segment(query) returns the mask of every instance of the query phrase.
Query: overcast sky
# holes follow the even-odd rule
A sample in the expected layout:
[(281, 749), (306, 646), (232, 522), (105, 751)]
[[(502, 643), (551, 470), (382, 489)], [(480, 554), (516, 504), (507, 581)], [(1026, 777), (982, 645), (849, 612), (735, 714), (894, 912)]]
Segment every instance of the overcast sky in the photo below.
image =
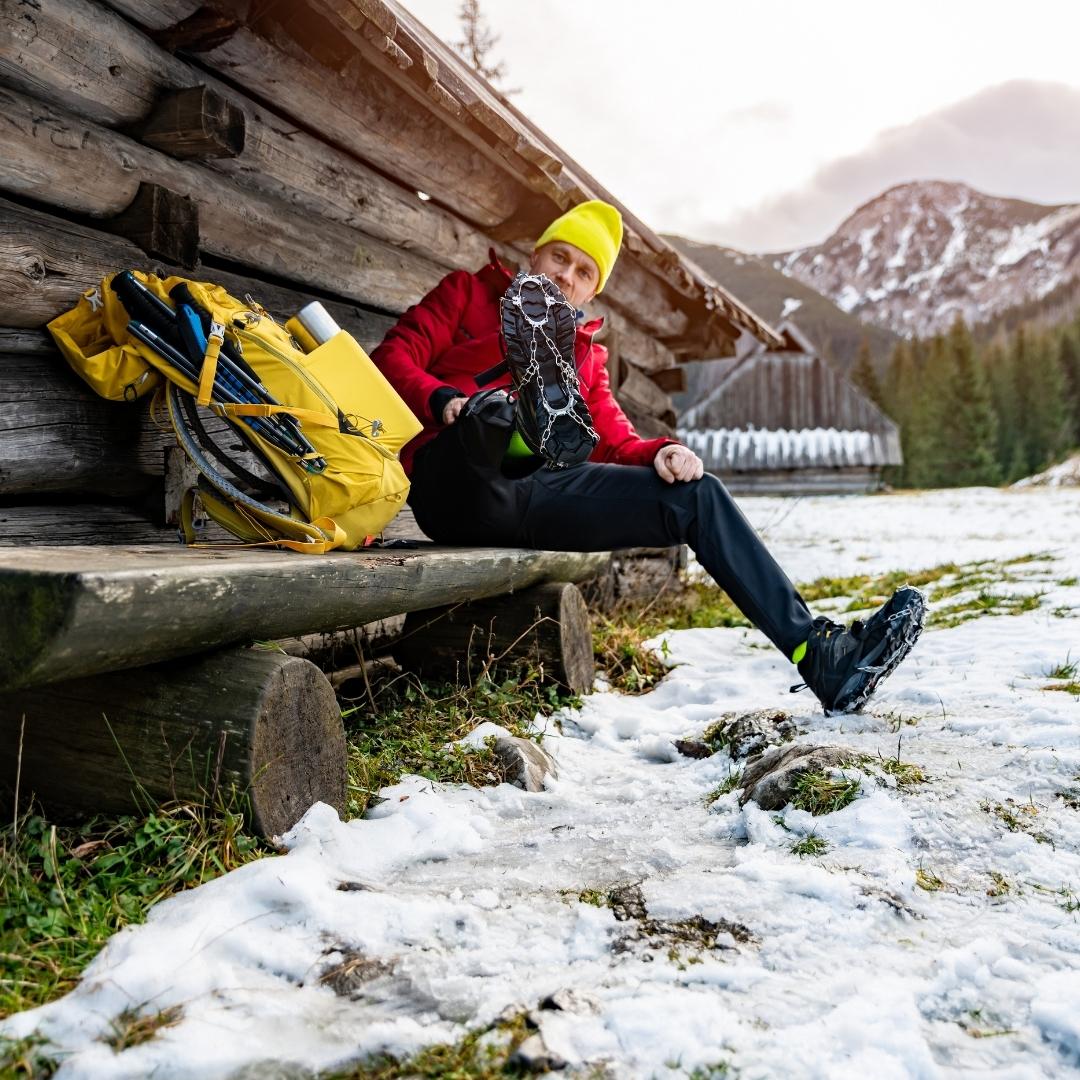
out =
[[(1080, 202), (1080, 2), (1070, 0), (916, 0), (878, 5), (861, 0), (665, 0), (481, 0), (489, 26), (501, 36), (493, 57), (505, 61), (516, 104), (650, 226), (753, 251), (774, 251), (822, 241), (855, 207), (895, 183), (913, 179), (963, 180), (989, 193), (1046, 202)], [(458, 0), (402, 0), (414, 13), (445, 40), (458, 38)]]

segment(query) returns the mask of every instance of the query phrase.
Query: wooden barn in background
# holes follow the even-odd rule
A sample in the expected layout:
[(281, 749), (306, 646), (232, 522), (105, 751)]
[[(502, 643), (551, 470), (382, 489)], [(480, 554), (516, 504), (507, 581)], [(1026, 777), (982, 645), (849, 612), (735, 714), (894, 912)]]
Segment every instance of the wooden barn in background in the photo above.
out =
[(688, 389), (677, 396), (679, 437), (702, 457), (708, 470), (722, 478), (733, 491), (741, 493), (840, 493), (873, 491), (881, 487), (883, 468), (902, 464), (899, 428), (844, 375), (821, 358), (798, 328), (788, 322), (778, 329), (799, 351), (756, 352), (743, 358), (726, 358), (703, 362), (688, 369)]

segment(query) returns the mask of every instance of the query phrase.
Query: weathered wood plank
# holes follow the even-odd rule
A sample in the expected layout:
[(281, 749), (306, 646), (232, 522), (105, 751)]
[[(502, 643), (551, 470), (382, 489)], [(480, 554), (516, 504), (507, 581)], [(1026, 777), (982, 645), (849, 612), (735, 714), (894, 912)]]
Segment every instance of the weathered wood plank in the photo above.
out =
[(124, 267), (151, 269), (155, 264), (131, 242), (0, 200), (0, 323), (13, 328), (38, 328), (76, 303), (83, 291), (106, 274)]
[[(154, 261), (131, 242), (0, 199), (0, 323), (13, 330), (38, 328), (75, 304), (83, 291), (108, 274), (125, 267), (167, 274), (179, 271)], [(394, 320), (383, 313), (370, 312), (354, 304), (333, 301), (305, 290), (294, 290), (261, 281), (254, 275), (247, 276), (209, 266), (188, 275), (218, 282), (240, 298), (250, 292), (276, 314), (293, 313), (312, 299), (322, 299), (337, 321), (369, 349), (378, 343)]]
[[(359, 162), (355, 157), (297, 128), (296, 123), (274, 115), (234, 89), (174, 58), (133, 31), (118, 37), (118, 46), (147, 61), (146, 66), (161, 73), (160, 90), (170, 95), (169, 87), (182, 86), (181, 94), (199, 92), (200, 84), (244, 114), (247, 134), (243, 153), (236, 158), (209, 162), (214, 168), (235, 178), (242, 186), (283, 199), (302, 210), (369, 232), (375, 237), (415, 251), (449, 268), (483, 263), (489, 241), (452, 214), (432, 202), (419, 200), (414, 187), (403, 186)], [(96, 66), (80, 71), (80, 93), (72, 99), (69, 72), (58, 66), (41, 63), (25, 78), (8, 79), (54, 105), (63, 100), (74, 114), (95, 113), (94, 104), (109, 98), (115, 78), (104, 67)], [(155, 85), (130, 103), (123, 117), (128, 124), (144, 120), (146, 101), (159, 90)], [(117, 211), (134, 196), (129, 177), (121, 177), (113, 202)], [(52, 130), (56, 150), (70, 149), (75, 136)], [(91, 173), (86, 179), (93, 190), (117, 181), (114, 175), (100, 178)], [(23, 189), (34, 190), (35, 176), (31, 161), (26, 161)], [(8, 163), (9, 174), (21, 163), (17, 157)], [(3, 112), (12, 112), (12, 101), (4, 100)], [(76, 2), (74, 12), (82, 12), (85, 5)], [(15, 155), (13, 148), (5, 147), (8, 158)], [(48, 5), (42, 19), (53, 9)]]
[(408, 613), (400, 638), (392, 647), (394, 657), (404, 669), (432, 678), (470, 683), (484, 674), (510, 673), (523, 662), (549, 680), (579, 694), (592, 690), (595, 671), (589, 616), (581, 591), (571, 583), (553, 582), (513, 594), (435, 610)]
[(0, 105), (7, 119), (0, 144), (0, 187), (9, 192), (34, 195), (67, 209), (107, 216), (133, 200), (141, 184), (154, 184), (191, 199), (198, 208), (201, 248), (211, 254), (391, 311), (401, 311), (422, 296), (442, 277), (443, 269), (411, 253), (351, 229), (300, 212), (277, 199), (241, 190), (228, 180), (195, 164), (177, 161), (114, 132), (11, 91), (0, 92)]
[(149, 112), (161, 87), (190, 86), (188, 71), (117, 14), (85, 0), (34, 0), (33, 4), (14, 0), (0, 0), (0, 81), (109, 125), (124, 124), (143, 119)]
[(645, 414), (660, 421), (667, 427), (673, 427), (676, 421), (676, 415), (669, 396), (650, 379), (631, 364), (624, 367), (622, 380), (619, 385), (619, 399), (623, 406), (631, 408), (636, 414)]
[[(633, 363), (642, 370), (650, 372), (674, 366), (677, 362), (675, 355), (657, 339), (646, 332), (620, 312), (599, 301), (590, 306), (605, 318), (605, 333), (609, 332), (613, 335), (615, 348), (619, 355)], [(600, 341), (606, 343), (602, 335)]]
[(73, 373), (57, 352), (50, 355), (26, 356), (0, 355), (0, 496), (27, 495), (61, 491), (104, 494), (113, 497), (134, 496), (154, 489), (162, 472), (164, 447), (174, 442), (171, 432), (166, 434), (148, 419), (148, 403), (133, 404), (110, 402), (97, 396)]
[(46, 543), (52, 546), (158, 544), (179, 543), (175, 530), (158, 525), (149, 512), (130, 505), (101, 502), (63, 503), (38, 502), (24, 505), (0, 505), (0, 547), (21, 547)]
[(198, 257), (200, 236), (198, 203), (187, 196), (178, 194), (156, 183), (140, 183), (135, 197), (130, 205), (116, 217), (109, 219), (107, 226), (110, 231), (129, 239), (147, 253), (186, 268), (195, 267)]
[(391, 615), (495, 595), (548, 581), (579, 581), (596, 575), (608, 559), (605, 553), (564, 553), (509, 549), (447, 549), (366, 551), (306, 557), (281, 552), (210, 548), (172, 550), (161, 546), (100, 548), (36, 546), (26, 550), (0, 550), (0, 609), (25, 613), (21, 619), (0, 622), (0, 686), (21, 687), (143, 665), (236, 642), (271, 639), (353, 627)]
[(386, 654), (400, 636), (406, 617), (400, 614), (349, 630), (306, 635), (278, 640), (272, 643), (272, 647), (289, 655), (302, 657), (313, 663), (325, 672), (339, 672)]
[(519, 184), (484, 151), (462, 138), (385, 74), (365, 64), (354, 65), (342, 73), (290, 56), (247, 28), (239, 28), (226, 40), (184, 42), (182, 48), (222, 79), (269, 103), (299, 124), (342, 147), (400, 181), (429, 194), (479, 226), (491, 226), (512, 214), (523, 196)]
[[(292, 118), (416, 189), (428, 191), (468, 219), (488, 226), (512, 214), (522, 194), (519, 185), (482, 150), (447, 129), (436, 117), (418, 107), (400, 88), (376, 73), (357, 68), (346, 75), (288, 56), (246, 30), (238, 30), (232, 39), (223, 43), (220, 27), (206, 40), (180, 41), (191, 54), (216, 44), (200, 58), (207, 68), (238, 87), (242, 93), (281, 103)], [(0, 53), (0, 80), (108, 125), (131, 124), (146, 119), (161, 88), (176, 89), (206, 83), (218, 88), (220, 83), (166, 52), (124, 19), (85, 0), (35, 0), (31, 19), (24, 19), (20, 0), (0, 0)]]
[(651, 371), (647, 373), (649, 378), (666, 394), (681, 393), (685, 391), (687, 387), (686, 368), (679, 366), (675, 366)]
[(55, 351), (55, 347), (46, 330), (4, 328), (0, 327), (0, 355), (18, 355), (29, 356), (52, 355)]
[(343, 812), (346, 799), (346, 747), (339, 706), (329, 680), (311, 662), (274, 651), (241, 649), (120, 673), (103, 675), (0, 696), (0, 786), (12, 791), (18, 769), (20, 796), (36, 798), (49, 813), (124, 813), (157, 802), (225, 803), (250, 809), (252, 826), (259, 835), (272, 836), (290, 828), (315, 801), (324, 801)]
[(245, 113), (223, 96), (204, 85), (165, 93), (140, 131), (140, 141), (175, 158), (192, 159), (233, 158), (242, 153), (246, 136)]
[(109, 6), (140, 26), (149, 30), (162, 30), (173, 26), (194, 14), (202, 5), (202, 0), (107, 0)]

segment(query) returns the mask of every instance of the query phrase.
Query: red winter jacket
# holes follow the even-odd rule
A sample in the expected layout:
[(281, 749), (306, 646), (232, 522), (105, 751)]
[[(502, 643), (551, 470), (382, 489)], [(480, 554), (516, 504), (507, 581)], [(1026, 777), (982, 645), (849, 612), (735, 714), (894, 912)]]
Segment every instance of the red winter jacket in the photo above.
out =
[[(456, 270), (448, 275), (416, 305), (406, 311), (372, 354), (373, 360), (425, 427), (403, 450), (400, 458), (407, 473), (411, 473), (415, 453), (442, 429), (441, 417), (431, 415), (430, 396), (440, 389), (453, 388), (468, 396), (479, 390), (474, 377), (502, 361), (499, 300), (513, 278), (492, 254), (492, 262), (477, 273)], [(603, 323), (596, 319), (578, 327), (575, 350), (581, 389), (600, 440), (589, 460), (639, 465), (650, 465), (659, 448), (675, 440), (664, 438), (645, 440), (639, 437), (611, 393), (606, 365), (607, 350), (591, 340)], [(511, 385), (508, 374), (487, 385), (494, 387)]]

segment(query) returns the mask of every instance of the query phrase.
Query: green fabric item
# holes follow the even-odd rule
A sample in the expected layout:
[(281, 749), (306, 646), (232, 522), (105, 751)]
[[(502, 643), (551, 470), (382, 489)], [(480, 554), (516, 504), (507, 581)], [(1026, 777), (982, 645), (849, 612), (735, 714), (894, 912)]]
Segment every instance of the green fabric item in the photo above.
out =
[(799, 663), (804, 659), (807, 651), (808, 642), (804, 642), (798, 646), (792, 655), (792, 662), (797, 665)]
[(518, 459), (534, 456), (532, 452), (527, 446), (519, 432), (515, 428), (508, 444), (503, 457)]

